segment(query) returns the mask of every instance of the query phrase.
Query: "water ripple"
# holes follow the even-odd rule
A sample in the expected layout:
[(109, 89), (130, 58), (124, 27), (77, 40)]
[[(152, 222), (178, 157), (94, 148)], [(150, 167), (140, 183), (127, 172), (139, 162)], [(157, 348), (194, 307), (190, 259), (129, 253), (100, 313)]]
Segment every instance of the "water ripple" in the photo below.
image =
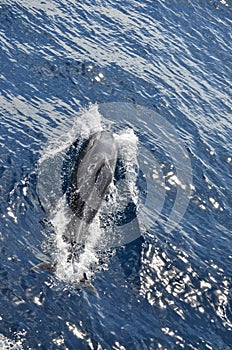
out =
[[(41, 1), (3, 1), (0, 7), (0, 91), (0, 225), (1, 275), (0, 343), (3, 348), (80, 349), (94, 348), (115, 349), (230, 349), (232, 321), (231, 298), (231, 163), (231, 71), (231, 0), (167, 1), (110, 1), (88, 0), (83, 4), (65, 0)], [(37, 164), (47, 143), (68, 134), (83, 107), (95, 102), (129, 102), (135, 105), (140, 104), (157, 111), (174, 126), (191, 159), (193, 178), (192, 190), (188, 210), (176, 230), (167, 235), (161, 223), (156, 220), (151, 230), (138, 241), (114, 252), (102, 272), (96, 276), (94, 283), (100, 295), (99, 299), (57, 281), (54, 276), (43, 273), (33, 276), (27, 271), (37, 258), (44, 259), (44, 238), (53, 232), (40, 205), (36, 189), (37, 180), (36, 173)], [(171, 166), (168, 156), (150, 130), (146, 146), (166, 170)], [(173, 176), (163, 179), (170, 190), (169, 199), (174, 199), (176, 185)], [(134, 125), (139, 138), (144, 142), (145, 131)], [(144, 125), (149, 132), (149, 122), (144, 119)], [(160, 194), (152, 193), (157, 199)]]

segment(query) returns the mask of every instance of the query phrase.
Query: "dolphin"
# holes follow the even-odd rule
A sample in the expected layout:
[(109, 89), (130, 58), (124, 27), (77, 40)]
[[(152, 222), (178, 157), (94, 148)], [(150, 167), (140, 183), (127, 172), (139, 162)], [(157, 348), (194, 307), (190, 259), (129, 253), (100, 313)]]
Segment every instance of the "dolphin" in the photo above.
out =
[(100, 131), (91, 136), (87, 145), (80, 153), (73, 168), (71, 176), (71, 185), (69, 205), (71, 209), (78, 218), (89, 224), (92, 222), (100, 207), (103, 199), (114, 176), (117, 158), (118, 156), (118, 149), (117, 144), (112, 132), (108, 131)]
[[(118, 153), (118, 148), (117, 143), (111, 131), (104, 130), (95, 133), (91, 136), (88, 141), (79, 153), (72, 169), (71, 174), (70, 188), (68, 190), (68, 204), (72, 212), (71, 219), (63, 236), (64, 241), (70, 243), (70, 254), (68, 261), (72, 261), (78, 256), (80, 251), (83, 247), (87, 236), (89, 227), (101, 206), (103, 200), (114, 177)], [(39, 270), (55, 271), (57, 262), (42, 262), (31, 269), (32, 272)], [(88, 285), (86, 275), (80, 281), (84, 286)]]
[(92, 222), (98, 211), (113, 179), (115, 171), (118, 154), (118, 148), (117, 143), (111, 131), (99, 131), (91, 136), (87, 144), (80, 152), (73, 167), (71, 175), (68, 204), (73, 214), (67, 229), (63, 236), (63, 239), (71, 244), (72, 248), (72, 255), (78, 250), (77, 248), (84, 244), (88, 231), (88, 227)]

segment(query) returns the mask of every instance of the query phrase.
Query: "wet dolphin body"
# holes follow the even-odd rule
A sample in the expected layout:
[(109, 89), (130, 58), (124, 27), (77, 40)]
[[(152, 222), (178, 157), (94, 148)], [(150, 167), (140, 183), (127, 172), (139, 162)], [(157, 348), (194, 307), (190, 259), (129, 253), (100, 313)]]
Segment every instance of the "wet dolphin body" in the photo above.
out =
[(102, 131), (97, 133), (96, 133), (90, 138), (87, 146), (82, 151), (77, 160), (73, 169), (71, 178), (70, 207), (75, 214), (81, 219), (85, 220), (87, 223), (91, 223), (97, 212), (112, 180), (114, 175), (118, 152), (117, 145), (112, 133), (108, 131)]
[(63, 237), (65, 241), (68, 241), (72, 247), (71, 253), (74, 254), (80, 244), (84, 244), (89, 227), (97, 213), (106, 194), (114, 176), (118, 152), (117, 144), (112, 132), (108, 131), (100, 131), (91, 136), (86, 147), (82, 150), (77, 158), (71, 174), (71, 182), (69, 194), (69, 206), (73, 212), (73, 216)]
[[(93, 220), (96, 215), (107, 192), (110, 184), (113, 179), (118, 155), (118, 150), (117, 143), (111, 131), (100, 131), (91, 136), (86, 146), (80, 151), (72, 170), (68, 204), (73, 214), (66, 231), (63, 237), (66, 242), (70, 243), (70, 256), (69, 261), (72, 261), (78, 254), (78, 248), (84, 244), (88, 233), (88, 229)], [(45, 261), (31, 268), (32, 273), (41, 270), (46, 270), (54, 272), (57, 264), (56, 261), (51, 262)], [(83, 277), (80, 281), (84, 286), (90, 286), (85, 273)]]

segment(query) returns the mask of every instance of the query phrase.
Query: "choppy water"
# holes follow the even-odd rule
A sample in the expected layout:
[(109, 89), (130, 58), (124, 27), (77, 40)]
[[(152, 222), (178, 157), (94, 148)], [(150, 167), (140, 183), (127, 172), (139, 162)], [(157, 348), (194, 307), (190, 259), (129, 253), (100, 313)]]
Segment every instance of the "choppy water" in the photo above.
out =
[[(3, 1), (0, 6), (0, 199), (0, 246), (1, 250), (0, 321), (0, 349), (226, 349), (230, 349), (232, 342), (231, 275), (232, 250), (231, 235), (231, 166), (232, 162), (231, 93), (232, 68), (231, 47), (232, 1), (125, 1), (85, 1), (84, 5), (73, 1), (23, 1)], [(80, 133), (79, 123), (86, 113), (85, 133), (99, 125), (99, 114), (104, 125), (113, 123), (114, 133), (124, 135), (121, 145), (127, 155), (132, 149), (133, 163), (127, 162), (127, 175), (134, 168), (130, 165), (138, 161), (139, 171), (136, 181), (130, 178), (127, 183), (136, 193), (133, 198), (138, 201), (139, 234), (127, 244), (110, 250), (102, 250), (103, 258), (99, 258), (94, 241), (82, 262), (91, 279), (99, 297), (85, 289), (80, 289), (69, 279), (71, 272), (64, 275), (62, 258), (59, 273), (29, 273), (31, 266), (57, 253), (57, 238), (66, 218), (61, 208), (54, 220), (44, 206), (52, 202), (53, 196), (42, 196), (38, 186), (44, 158), (54, 162), (52, 172), (60, 164), (50, 151), (52, 145), (56, 145), (54, 156), (63, 157), (66, 149)], [(59, 182), (54, 180), (54, 189), (59, 190)], [(91, 262), (95, 262), (95, 270), (90, 272)], [(130, 226), (126, 226), (123, 232), (128, 235)]]

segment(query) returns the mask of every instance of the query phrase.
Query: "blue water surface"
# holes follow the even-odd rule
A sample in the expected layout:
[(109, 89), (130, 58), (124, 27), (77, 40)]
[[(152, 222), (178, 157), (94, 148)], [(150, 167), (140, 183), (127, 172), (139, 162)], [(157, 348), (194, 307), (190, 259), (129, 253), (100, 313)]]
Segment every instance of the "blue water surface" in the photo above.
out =
[[(139, 349), (231, 349), (232, 339), (232, 245), (231, 241), (232, 221), (232, 179), (231, 174), (232, 154), (231, 102), (232, 58), (231, 51), (232, 5), (230, 0), (145, 1), (89, 0), (82, 2), (63, 0), (36, 0), (4, 1), (0, 5), (0, 227), (1, 264), (0, 269), (0, 345), (7, 350), (6, 338), (16, 343), (7, 348), (22, 349)], [(44, 272), (33, 274), (28, 269), (44, 258), (43, 243), (51, 231), (46, 214), (43, 209), (36, 189), (38, 163), (47, 144), (71, 129), (82, 108), (89, 108), (91, 103), (125, 102), (146, 107), (162, 116), (174, 127), (190, 158), (193, 178), (192, 191), (187, 210), (178, 226), (168, 234), (159, 220), (137, 240), (115, 250), (105, 268), (96, 273), (92, 282), (100, 297), (57, 280), (52, 274)], [(143, 139), (143, 129), (135, 131), (148, 149), (155, 147), (152, 137)], [(165, 152), (157, 152), (158, 161), (165, 163)]]

